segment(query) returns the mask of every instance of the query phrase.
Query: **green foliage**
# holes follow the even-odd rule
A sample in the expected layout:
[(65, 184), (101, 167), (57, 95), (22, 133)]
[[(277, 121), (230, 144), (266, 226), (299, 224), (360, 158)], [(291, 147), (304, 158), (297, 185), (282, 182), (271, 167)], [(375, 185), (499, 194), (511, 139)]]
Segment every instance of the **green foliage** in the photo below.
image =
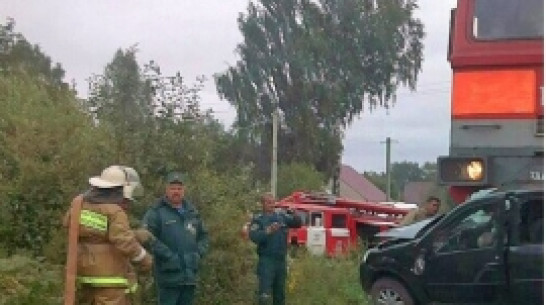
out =
[(252, 161), (258, 163), (263, 153), (270, 156), (266, 148), (271, 142), (271, 114), (279, 107), (281, 114), (281, 128), (279, 133), (280, 161), (285, 162), (297, 161), (311, 164), (329, 177), (333, 176), (342, 149), (341, 132), (363, 109), (363, 101), (367, 101), (371, 110), (378, 105), (389, 107), (394, 99), (398, 85), (406, 85), (414, 89), (418, 73), (421, 68), (423, 28), (421, 22), (412, 16), (417, 6), (415, 0), (400, 1), (394, 0), (375, 1), (359, 0), (336, 1), (278, 0), (262, 0), (249, 3), (247, 13), (240, 16), (238, 22), (245, 41), (236, 49), (241, 59), (226, 71), (215, 76), (218, 93), (237, 108), (236, 127), (244, 134), (249, 143), (255, 143), (259, 146)]
[(162, 119), (163, 123), (173, 122), (183, 120), (197, 120), (203, 115), (200, 104), (201, 100), (200, 93), (206, 78), (202, 76), (197, 77), (195, 83), (191, 85), (187, 84), (179, 72), (172, 76), (166, 76), (161, 73), (161, 68), (153, 61), (144, 65), (142, 78), (146, 80), (147, 86), (151, 91), (153, 112), (156, 118)]
[(116, 162), (121, 163), (125, 162), (132, 163), (137, 159), (138, 149), (143, 144), (142, 137), (138, 131), (153, 127), (148, 120), (151, 116), (152, 109), (151, 102), (151, 92), (147, 83), (141, 78), (140, 69), (135, 57), (136, 50), (133, 48), (126, 51), (117, 50), (112, 61), (106, 67), (103, 75), (95, 75), (90, 84), (91, 91), (89, 97), (84, 104), (88, 111), (92, 113), (101, 126), (108, 128), (116, 145)]
[(277, 198), (283, 198), (289, 195), (293, 192), (299, 190), (313, 191), (322, 190), (325, 184), (324, 177), (321, 173), (317, 171), (310, 165), (298, 163), (292, 163), (288, 164), (283, 164), (279, 167), (278, 176), (278, 183)]
[(158, 178), (173, 170), (192, 172), (202, 167), (226, 165), (223, 157), (228, 146), (227, 142), (230, 138), (219, 123), (208, 114), (200, 111), (201, 92), (205, 78), (199, 77), (194, 85), (188, 86), (178, 72), (175, 76), (163, 76), (159, 67), (152, 61), (141, 69), (136, 60), (137, 49), (133, 47), (123, 51), (118, 49), (113, 59), (106, 67), (103, 74), (94, 76), (91, 85), (92, 89), (89, 99), (84, 103), (87, 110), (94, 114), (100, 125), (108, 129), (114, 137), (117, 163), (132, 164), (144, 178), (144, 184), (155, 189), (162, 183)]
[(62, 302), (63, 281), (62, 266), (50, 264), (31, 259), (25, 256), (16, 255), (9, 258), (0, 258), (0, 305), (33, 305), (37, 304), (50, 305), (56, 305)]
[(400, 198), (404, 191), (404, 187), (408, 182), (415, 181), (424, 181), (425, 175), (424, 171), (417, 162), (411, 162), (404, 161), (393, 163), (391, 167), (391, 176), (393, 180), (393, 184), (398, 193)]
[(238, 173), (236, 169), (229, 174), (219, 174), (206, 170), (202, 170), (194, 173), (193, 182), (189, 184), (188, 195), (198, 207), (209, 231), (210, 243), (211, 250), (205, 258), (201, 266), (201, 279), (196, 303), (209, 304), (247, 304), (253, 293), (253, 289), (248, 289), (255, 286), (255, 252), (250, 242), (241, 238), (241, 225), (247, 221), (248, 211), (252, 210), (258, 197), (257, 191), (252, 190), (248, 175), (243, 171)]
[(437, 166), (436, 162), (425, 162), (421, 167), (421, 168), (423, 172), (423, 181), (436, 181), (437, 179)]
[(20, 249), (30, 249), (36, 255), (40, 254), (54, 232), (58, 232), (61, 217), (71, 198), (85, 185), (86, 178), (89, 172), (95, 172), (105, 163), (111, 162), (112, 146), (109, 138), (102, 128), (95, 128), (91, 119), (81, 111), (81, 103), (62, 81), (64, 72), (59, 64), (52, 66), (49, 57), (42, 53), (39, 48), (28, 43), (21, 34), (14, 32), (14, 23), (10, 22), (0, 27), (1, 65), (0, 86), (0, 203), (4, 207), (0, 212), (0, 245), (7, 250), (8, 254)]
[[(196, 301), (203, 304), (251, 304), (257, 287), (255, 246), (241, 238), (241, 227), (248, 219), (248, 214), (256, 209), (261, 190), (252, 176), (257, 164), (247, 164), (241, 155), (247, 147), (260, 147), (258, 142), (248, 142), (238, 134), (229, 134), (210, 116), (199, 111), (201, 83), (189, 88), (179, 78), (175, 83), (181, 90), (174, 104), (161, 99), (161, 84), (151, 85), (136, 62), (134, 49), (116, 52), (113, 61), (106, 66), (104, 74), (97, 79), (94, 95), (87, 101), (79, 101), (71, 90), (58, 83), (63, 78), (38, 49), (28, 46), (20, 49), (21, 54), (12, 54), (17, 60), (5, 61), (0, 79), (0, 205), (0, 255), (10, 257), (0, 260), (0, 305), (60, 304), (62, 292), (62, 273), (66, 249), (66, 231), (62, 229), (61, 220), (72, 198), (86, 188), (88, 178), (99, 173), (106, 166), (118, 163), (134, 167), (140, 173), (146, 193), (130, 212), (135, 225), (155, 198), (163, 193), (163, 176), (167, 171), (176, 169), (188, 173), (187, 195), (198, 207), (210, 233), (212, 251), (203, 259)], [(340, 293), (339, 299), (329, 296), (332, 305), (345, 300), (361, 300), (358, 283), (356, 259), (336, 260), (308, 257), (291, 266), (305, 273), (313, 273), (321, 279), (317, 284), (314, 277), (305, 277), (289, 295), (295, 304), (315, 304), (315, 290), (325, 291), (334, 286), (325, 279), (335, 280)], [(285, 187), (286, 192), (302, 188), (317, 189), (323, 184), (323, 177), (315, 171), (316, 165), (288, 163), (280, 168), (280, 187)], [(154, 286), (149, 275), (140, 278), (142, 286), (134, 305), (153, 304), (155, 299)], [(0, 33), (2, 49), (12, 53), (13, 42), (5, 39), (12, 29), (5, 25)], [(338, 139), (331, 142), (322, 141), (318, 151), (339, 151)], [(294, 133), (293, 144), (304, 143), (299, 133)], [(161, 101), (164, 112), (156, 111), (154, 101)], [(328, 138), (330, 132), (325, 128), (318, 137)], [(314, 161), (327, 163), (328, 159), (321, 156)], [(20, 252), (28, 253), (28, 257), (14, 255)], [(186, 120), (185, 114), (190, 114), (192, 120)], [(312, 149), (305, 154), (314, 155)]]
[(5, 157), (0, 165), (0, 200), (4, 207), (0, 213), (0, 244), (6, 244), (9, 252), (19, 247), (31, 249), (38, 254), (53, 232), (59, 228), (61, 215), (69, 200), (82, 185), (87, 174), (107, 159), (109, 140), (101, 136), (101, 130), (92, 128), (92, 123), (79, 109), (73, 93), (56, 87), (24, 72), (14, 72), (6, 76), (0, 76), (0, 141), (2, 145), (0, 153)]
[(287, 304), (340, 305), (355, 304), (364, 304), (365, 299), (359, 281), (358, 268), (359, 260), (357, 255), (350, 255), (346, 257), (334, 258), (330, 258), (305, 255), (298, 257), (290, 262), (287, 284)]
[(240, 236), (241, 222), (245, 214), (238, 210), (225, 208), (216, 210), (215, 217), (210, 217), (207, 225), (210, 231), (211, 243), (211, 250), (204, 260), (202, 266), (200, 283), (198, 297), (198, 303), (209, 304), (246, 304), (253, 294), (253, 290), (247, 287), (255, 287), (255, 280), (253, 276), (255, 273), (255, 262), (253, 259), (255, 252), (249, 243), (244, 241)]
[[(424, 181), (435, 182), (437, 169), (436, 163), (430, 162), (425, 162), (422, 166), (415, 162), (403, 161), (401, 162), (394, 162), (391, 166), (391, 197), (395, 200), (401, 200), (403, 195), (405, 185), (409, 182), (415, 182)], [(387, 177), (385, 172), (366, 172), (362, 174), (379, 188), (384, 191), (386, 190)], [(446, 191), (441, 187), (436, 187), (429, 195), (438, 195)]]
[(26, 71), (34, 75), (41, 75), (46, 82), (59, 88), (67, 89), (68, 85), (63, 80), (65, 72), (59, 63), (53, 64), (50, 57), (43, 53), (38, 45), (33, 45), (27, 41), (23, 35), (15, 31), (15, 20), (9, 19), (5, 25), (0, 24), (0, 69), (4, 74)]

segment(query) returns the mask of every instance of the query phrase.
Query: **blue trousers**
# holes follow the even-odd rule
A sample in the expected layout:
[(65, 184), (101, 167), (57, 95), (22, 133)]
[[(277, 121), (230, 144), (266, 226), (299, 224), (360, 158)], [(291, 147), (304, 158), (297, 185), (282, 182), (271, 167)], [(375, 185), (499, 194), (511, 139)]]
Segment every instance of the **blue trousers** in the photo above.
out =
[(195, 293), (195, 285), (182, 285), (177, 287), (158, 287), (158, 305), (193, 305), (193, 301)]
[(271, 299), (273, 305), (285, 305), (285, 291), (287, 272), (286, 258), (275, 258), (264, 256), (260, 256), (259, 259), (257, 272), (259, 283), (259, 288), (258, 295), (259, 305), (267, 305), (271, 304)]

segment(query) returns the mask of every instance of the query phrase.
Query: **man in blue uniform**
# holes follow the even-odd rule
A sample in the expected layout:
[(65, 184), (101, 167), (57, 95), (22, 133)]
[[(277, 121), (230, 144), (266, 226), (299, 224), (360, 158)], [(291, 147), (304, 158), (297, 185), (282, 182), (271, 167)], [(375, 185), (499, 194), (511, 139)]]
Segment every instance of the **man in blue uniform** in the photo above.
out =
[(250, 226), (249, 235), (250, 239), (257, 245), (257, 250), (259, 257), (257, 272), (259, 282), (258, 295), (259, 305), (263, 305), (270, 304), (271, 298), (274, 305), (285, 305), (285, 291), (287, 271), (286, 257), (287, 255), (287, 242), (288, 228), (297, 228), (301, 226), (301, 219), (295, 215), (289, 209), (288, 213), (275, 212), (275, 200), (271, 193), (265, 193), (261, 198), (263, 212), (255, 216), (252, 221)]
[(158, 291), (158, 303), (162, 305), (189, 305), (193, 304), (199, 261), (207, 251), (209, 243), (208, 234), (197, 210), (184, 196), (184, 182), (182, 174), (174, 172), (168, 175), (165, 196), (159, 199), (155, 205), (148, 210), (144, 217), (143, 225), (157, 240), (151, 251), (154, 256), (154, 275)]

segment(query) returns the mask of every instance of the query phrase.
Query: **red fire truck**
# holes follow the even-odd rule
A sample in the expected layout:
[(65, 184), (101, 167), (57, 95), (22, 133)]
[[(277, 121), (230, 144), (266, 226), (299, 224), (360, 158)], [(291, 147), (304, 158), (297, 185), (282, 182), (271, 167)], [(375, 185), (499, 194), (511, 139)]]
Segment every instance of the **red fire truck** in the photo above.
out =
[(301, 217), (303, 225), (298, 229), (290, 229), (288, 241), (291, 245), (305, 246), (312, 254), (334, 256), (346, 252), (358, 243), (359, 238), (369, 244), (375, 242), (374, 235), (379, 232), (395, 226), (414, 205), (404, 204), (365, 202), (356, 201), (344, 198), (338, 198), (332, 195), (302, 192), (296, 192), (277, 203), (277, 207), (283, 209), (293, 209)]
[(544, 160), (543, 123), (543, 84), (544, 62), (543, 58), (544, 0), (458, 0), (456, 9), (452, 10), (448, 56), (453, 72), (452, 81), (450, 148), (449, 155), (438, 158), (438, 179), (440, 183), (449, 186), (451, 196), (458, 204), (475, 191), (486, 188), (520, 188), (543, 189), (544, 180), (543, 167)]

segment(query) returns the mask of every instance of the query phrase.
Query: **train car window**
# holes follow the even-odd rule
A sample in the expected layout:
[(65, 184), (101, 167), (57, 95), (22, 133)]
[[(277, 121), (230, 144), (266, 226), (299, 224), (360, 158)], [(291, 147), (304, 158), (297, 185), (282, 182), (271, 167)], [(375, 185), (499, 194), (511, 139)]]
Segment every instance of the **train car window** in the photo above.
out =
[(506, 0), (476, 0), (475, 3), (473, 21), (473, 36), (479, 40), (497, 40), (520, 39), (534, 39), (543, 38), (544, 34), (544, 0), (526, 0), (522, 1)]
[(345, 214), (332, 214), (332, 228), (347, 228), (347, 215)]
[(316, 212), (312, 212), (311, 215), (311, 226), (322, 227), (323, 225), (323, 217), (322, 213)]

